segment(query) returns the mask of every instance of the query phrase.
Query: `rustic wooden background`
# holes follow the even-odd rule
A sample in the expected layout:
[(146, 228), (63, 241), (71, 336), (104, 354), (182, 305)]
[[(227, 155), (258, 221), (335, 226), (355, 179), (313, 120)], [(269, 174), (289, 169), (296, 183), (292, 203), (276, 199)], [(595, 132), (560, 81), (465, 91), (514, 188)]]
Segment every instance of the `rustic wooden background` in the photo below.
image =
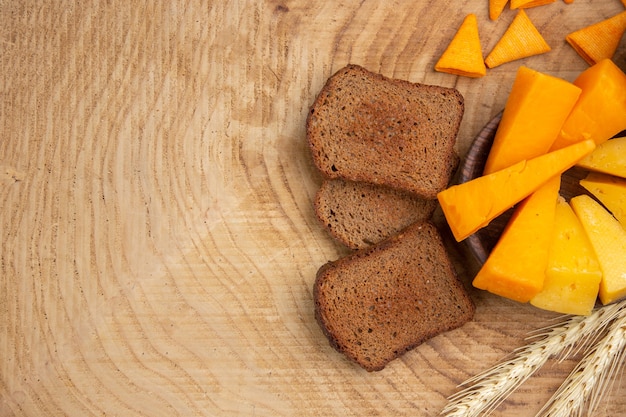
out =
[[(577, 0), (569, 6), (561, 1), (527, 11), (553, 49), (550, 53), (495, 68), (480, 80), (433, 72), (434, 64), (467, 12), (478, 15), (484, 52), (489, 51), (515, 14), (507, 9), (496, 23), (487, 19), (487, 0), (335, 1), (286, 0), (246, 1), (76, 1), (0, 0), (0, 416), (270, 416), (387, 415), (436, 416), (463, 380), (488, 367), (522, 344), (529, 332), (549, 324), (556, 316), (472, 290), (477, 306), (475, 322), (429, 341), (377, 373), (368, 374), (331, 349), (313, 319), (312, 286), (318, 266), (343, 254), (314, 220), (311, 203), (319, 181), (306, 151), (304, 123), (308, 107), (328, 76), (347, 63), (356, 63), (389, 76), (459, 88), (466, 98), (466, 111), (459, 135), (458, 150), (462, 156), (481, 127), (501, 110), (519, 64), (571, 80), (587, 66), (564, 41), (565, 34), (625, 9), (619, 0)], [(493, 414), (504, 416), (532, 416), (575, 364), (574, 360), (552, 361)], [(618, 383), (595, 415), (612, 417), (626, 410), (626, 388)], [(462, 280), (469, 283), (476, 268), (463, 247), (448, 241)], [(614, 60), (625, 69), (626, 53), (622, 44)]]

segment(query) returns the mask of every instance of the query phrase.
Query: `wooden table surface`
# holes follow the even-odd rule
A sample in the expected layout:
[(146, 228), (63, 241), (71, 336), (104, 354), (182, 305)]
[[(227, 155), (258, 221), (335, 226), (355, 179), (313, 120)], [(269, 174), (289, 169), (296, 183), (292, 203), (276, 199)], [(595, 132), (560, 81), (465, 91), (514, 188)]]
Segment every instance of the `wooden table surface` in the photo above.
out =
[[(0, 3), (0, 416), (356, 416), (385, 415), (436, 416), (462, 381), (494, 364), (524, 342), (530, 331), (546, 326), (557, 316), (472, 290), (477, 309), (474, 322), (431, 340), (376, 373), (366, 373), (331, 348), (313, 318), (312, 288), (317, 268), (344, 253), (315, 222), (311, 203), (320, 181), (307, 152), (304, 127), (307, 109), (329, 75), (350, 62), (384, 74), (413, 81), (455, 87), (465, 96), (466, 108), (457, 143), (462, 156), (481, 127), (502, 109), (519, 64), (570, 80), (588, 66), (564, 41), (565, 34), (624, 10), (619, 0), (576, 0), (571, 6), (559, 1), (527, 12), (553, 49), (550, 53), (497, 67), (478, 80), (434, 72), (433, 66), (466, 14), (476, 13), (485, 55), (515, 16), (508, 8), (495, 23), (487, 18), (487, 1), (418, 0), (396, 1), (350, 0), (340, 1), (280, 0), (252, 1), (71, 1), (6, 0)], [(496, 416), (531, 416), (541, 407), (575, 364), (575, 359), (550, 362), (495, 411)], [(617, 383), (595, 415), (613, 417), (626, 409), (626, 390)], [(477, 269), (463, 246), (447, 241), (461, 278), (468, 284)], [(625, 69), (626, 53), (622, 43), (614, 60)]]

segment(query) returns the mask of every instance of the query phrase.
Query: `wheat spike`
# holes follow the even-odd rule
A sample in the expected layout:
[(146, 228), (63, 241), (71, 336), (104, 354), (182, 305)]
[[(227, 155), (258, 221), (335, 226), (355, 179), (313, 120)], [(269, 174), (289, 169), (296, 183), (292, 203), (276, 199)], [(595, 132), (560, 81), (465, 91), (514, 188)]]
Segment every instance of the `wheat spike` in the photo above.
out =
[(606, 335), (593, 346), (538, 414), (537, 417), (561, 417), (582, 416), (586, 409), (589, 416), (601, 401), (603, 397), (610, 389), (610, 385), (614, 375), (620, 371), (623, 365), (626, 343), (626, 309), (622, 309), (619, 316), (611, 324)]
[(626, 301), (596, 309), (590, 316), (566, 316), (562, 322), (538, 331), (530, 343), (514, 351), (510, 358), (505, 358), (502, 362), (466, 381), (461, 385), (466, 387), (449, 398), (449, 402), (441, 412), (441, 416), (454, 417), (469, 417), (489, 414), (517, 388), (545, 363), (549, 358), (558, 356), (563, 360), (583, 346), (594, 343), (606, 328), (615, 318), (626, 314)]

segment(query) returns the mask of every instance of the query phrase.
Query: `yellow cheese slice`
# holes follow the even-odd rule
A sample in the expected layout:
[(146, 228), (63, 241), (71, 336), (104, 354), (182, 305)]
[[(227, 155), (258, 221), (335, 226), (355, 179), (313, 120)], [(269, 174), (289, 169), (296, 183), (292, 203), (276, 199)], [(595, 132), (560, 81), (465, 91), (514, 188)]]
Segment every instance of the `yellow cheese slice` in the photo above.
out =
[[(626, 137), (621, 137), (610, 140), (598, 145), (594, 151), (579, 161), (577, 165), (592, 171), (600, 172), (624, 178), (626, 178)], [(624, 116), (626, 119), (626, 112)]]
[(551, 178), (562, 173), (595, 148), (595, 143), (591, 140), (587, 140), (556, 151), (545, 154), (529, 160), (520, 162), (512, 166), (496, 172), (476, 178), (468, 182), (450, 187), (438, 193), (437, 197), (452, 233), (457, 241), (461, 241), (481, 228), (487, 225), (495, 218), (519, 202), (532, 193)]
[(571, 198), (570, 203), (581, 223), (593, 247), (602, 271), (602, 278), (600, 283), (599, 294), (600, 301), (605, 305), (626, 297), (626, 263), (623, 258), (626, 251), (626, 231), (614, 217), (600, 204), (587, 195), (581, 195)]
[(530, 303), (536, 307), (546, 310), (564, 314), (589, 315), (594, 307), (598, 296), (599, 286), (602, 275), (598, 261), (592, 246), (580, 222), (571, 207), (565, 199), (559, 198), (556, 207), (554, 223), (543, 290), (531, 299)]
[[(580, 181), (580, 184), (592, 194), (608, 209), (624, 228), (626, 228), (626, 179), (600, 173), (589, 173), (586, 178)], [(626, 261), (625, 257), (624, 262)]]
[(474, 287), (520, 302), (527, 302), (540, 292), (543, 288), (553, 225), (561, 177), (557, 175), (549, 180), (517, 206), (501, 237), (473, 281)]

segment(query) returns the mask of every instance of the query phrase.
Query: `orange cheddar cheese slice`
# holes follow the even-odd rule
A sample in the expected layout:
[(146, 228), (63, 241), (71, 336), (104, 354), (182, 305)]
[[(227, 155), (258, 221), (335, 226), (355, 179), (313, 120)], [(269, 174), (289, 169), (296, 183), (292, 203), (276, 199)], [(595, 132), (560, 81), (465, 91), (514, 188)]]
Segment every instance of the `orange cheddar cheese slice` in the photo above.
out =
[(448, 224), (456, 240), (461, 241), (488, 224), (495, 218), (528, 196), (551, 178), (564, 172), (595, 148), (595, 142), (587, 140), (556, 151), (545, 154), (529, 160), (523, 161), (502, 170), (476, 178), (470, 181), (450, 187), (438, 193), (437, 197)]
[(494, 248), (473, 281), (473, 286), (510, 299), (521, 302), (528, 302), (543, 289), (551, 239), (551, 232), (554, 224), (555, 212), (560, 184), (560, 176), (557, 175), (549, 180), (517, 206), (511, 218)]
[(485, 174), (497, 171), (525, 159), (529, 159), (544, 154), (549, 150), (560, 131), (562, 126), (578, 99), (581, 89), (570, 82), (521, 66), (518, 71), (504, 109), (484, 170)]
[(604, 59), (584, 71), (572, 82), (582, 90), (578, 100), (562, 127), (560, 132), (551, 149), (557, 149), (585, 139), (592, 139), (599, 145), (617, 134), (626, 128), (626, 75), (611, 59)]

